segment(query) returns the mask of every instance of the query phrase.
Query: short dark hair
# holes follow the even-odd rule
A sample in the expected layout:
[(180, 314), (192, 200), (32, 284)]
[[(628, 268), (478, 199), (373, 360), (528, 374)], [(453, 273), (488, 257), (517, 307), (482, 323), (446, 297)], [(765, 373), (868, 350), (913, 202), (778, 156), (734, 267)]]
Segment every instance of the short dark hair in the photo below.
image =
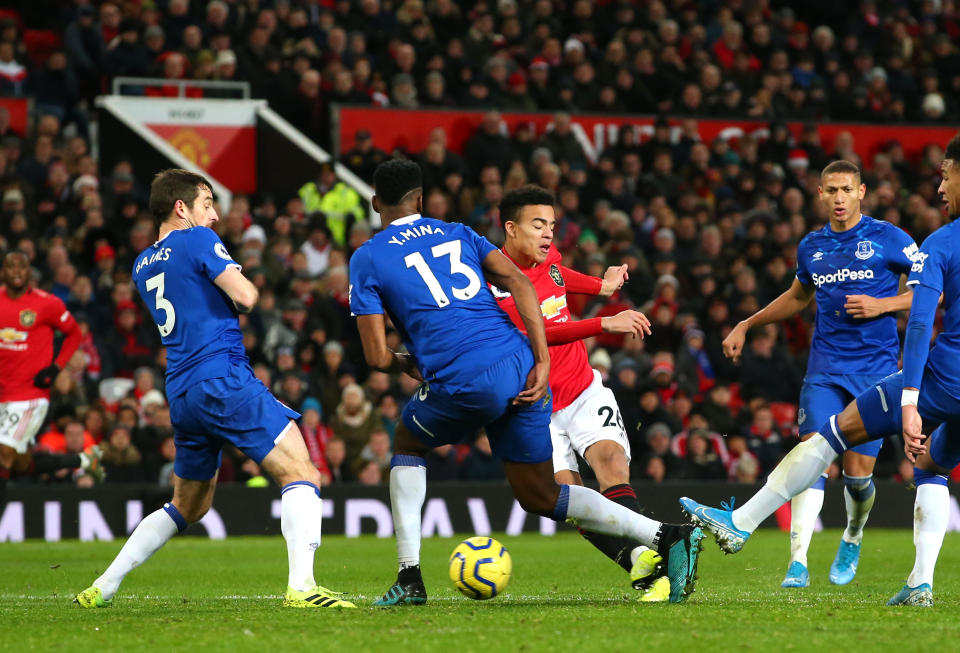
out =
[(534, 205), (543, 205), (554, 206), (556, 201), (553, 193), (542, 187), (531, 184), (527, 184), (506, 193), (500, 203), (499, 208), (502, 222), (512, 221), (516, 222), (523, 207)]
[(951, 160), (954, 166), (960, 166), (960, 132), (949, 141), (946, 147), (944, 158), (946, 160)]
[(412, 191), (422, 188), (422, 173), (418, 164), (412, 161), (401, 159), (393, 159), (379, 164), (374, 171), (374, 185), (376, 194), (382, 206), (397, 206)]
[(150, 189), (149, 207), (155, 221), (158, 226), (168, 218), (173, 210), (178, 199), (191, 207), (195, 201), (202, 186), (212, 191), (212, 186), (208, 180), (201, 175), (182, 169), (167, 169), (160, 172), (155, 176)]
[(827, 174), (840, 174), (845, 173), (854, 174), (858, 180), (861, 178), (861, 171), (857, 165), (847, 160), (837, 160), (830, 163), (822, 169), (820, 176), (821, 182)]

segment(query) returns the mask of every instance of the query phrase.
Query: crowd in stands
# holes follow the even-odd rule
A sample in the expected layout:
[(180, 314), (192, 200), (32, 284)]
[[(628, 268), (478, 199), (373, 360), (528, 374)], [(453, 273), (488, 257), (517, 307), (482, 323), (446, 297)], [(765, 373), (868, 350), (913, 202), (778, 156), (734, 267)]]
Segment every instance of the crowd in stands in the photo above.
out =
[[(654, 333), (644, 341), (606, 334), (589, 341), (590, 360), (616, 394), (632, 447), (631, 470), (637, 480), (728, 479), (754, 483), (796, 442), (796, 404), (811, 334), (812, 312), (754, 331), (738, 366), (722, 356), (720, 343), (731, 327), (791, 285), (798, 239), (828, 219), (815, 197), (820, 168), (837, 157), (861, 164), (868, 190), (863, 213), (903, 226), (918, 242), (946, 221), (935, 192), (943, 143), (928, 144), (919, 160), (908, 160), (895, 132), (883, 152), (863, 161), (849, 132), (825, 152), (813, 123), (795, 139), (782, 120), (956, 121), (960, 94), (960, 18), (949, 3), (862, 3), (849, 14), (819, 0), (792, 7), (770, 2), (566, 2), (507, 0), (492, 2), (345, 0), (323, 2), (220, 0), (36, 1), (0, 20), (0, 95), (33, 99), (31, 128), (17, 135), (0, 108), (0, 248), (27, 251), (37, 284), (62, 298), (84, 328), (85, 342), (55, 383), (48, 423), (36, 446), (53, 451), (75, 451), (97, 441), (105, 451), (107, 482), (169, 483), (174, 447), (163, 387), (165, 356), (157, 331), (129, 283), (132, 258), (157, 237), (145, 200), (152, 172), (125, 160), (104, 171), (91, 154), (92, 99), (117, 75), (246, 81), (297, 127), (321, 144), (329, 143), (329, 107), (344, 102), (406, 107), (470, 107), (490, 110), (461, 155), (447, 148), (446, 133), (437, 128), (424, 152), (382, 152), (362, 130), (344, 161), (366, 179), (386, 156), (412, 157), (423, 166), (426, 215), (465, 222), (495, 242), (503, 240), (497, 207), (504, 193), (531, 181), (556, 192), (560, 223), (554, 240), (567, 265), (600, 277), (609, 265), (628, 264), (631, 281), (613, 298), (569, 297), (576, 317), (611, 315), (631, 306), (648, 314)], [(283, 401), (304, 414), (300, 424), (313, 460), (330, 482), (385, 483), (394, 428), (417, 382), (366, 369), (348, 302), (349, 255), (372, 234), (361, 198), (326, 167), (294, 197), (236, 195), (217, 227), (223, 241), (262, 293), (256, 310), (239, 318), (255, 373)], [(570, 129), (570, 111), (658, 113), (653, 136), (642, 142), (630, 126), (591, 164)], [(504, 477), (482, 433), (473, 441), (437, 449), (428, 458), (429, 480), (484, 480)], [(701, 142), (696, 120), (709, 114), (770, 120), (770, 138)], [(555, 111), (552, 130), (540, 137), (524, 127), (505, 133), (497, 109)], [(220, 481), (266, 483), (256, 463), (227, 450)], [(896, 440), (880, 455), (879, 476), (911, 475)], [(89, 477), (67, 474), (61, 481), (89, 485)], [(171, 94), (163, 84), (144, 89), (149, 94)]]

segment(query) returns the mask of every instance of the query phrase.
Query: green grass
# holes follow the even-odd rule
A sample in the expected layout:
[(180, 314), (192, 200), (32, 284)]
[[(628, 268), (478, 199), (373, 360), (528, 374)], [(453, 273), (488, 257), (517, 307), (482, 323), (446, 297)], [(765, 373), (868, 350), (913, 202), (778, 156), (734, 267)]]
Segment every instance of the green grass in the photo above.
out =
[(86, 611), (71, 603), (73, 593), (87, 587), (118, 550), (122, 543), (36, 542), (0, 545), (0, 634), (12, 650), (107, 651), (159, 650), (240, 651), (420, 651), (674, 651), (694, 646), (707, 650), (810, 650), (848, 652), (941, 649), (960, 635), (957, 612), (960, 607), (960, 535), (948, 535), (939, 561), (934, 609), (888, 608), (883, 604), (901, 585), (913, 562), (912, 534), (907, 531), (872, 530), (867, 533), (859, 575), (849, 587), (833, 587), (825, 578), (840, 535), (835, 531), (815, 535), (811, 552), (812, 587), (799, 591), (778, 588), (787, 563), (788, 539), (782, 532), (760, 531), (737, 556), (722, 556), (712, 541), (706, 541), (697, 593), (684, 605), (638, 605), (622, 571), (575, 535), (500, 537), (513, 554), (514, 577), (504, 595), (483, 603), (460, 597), (446, 578), (446, 560), (456, 540), (429, 538), (423, 545), (424, 574), (431, 602), (425, 607), (387, 610), (367, 607), (395, 578), (393, 539), (325, 537), (317, 559), (318, 582), (348, 593), (361, 607), (356, 611), (283, 610), (279, 603), (285, 584), (286, 555), (282, 538), (233, 538), (224, 542), (187, 538), (173, 540), (150, 561), (130, 574), (110, 609)]

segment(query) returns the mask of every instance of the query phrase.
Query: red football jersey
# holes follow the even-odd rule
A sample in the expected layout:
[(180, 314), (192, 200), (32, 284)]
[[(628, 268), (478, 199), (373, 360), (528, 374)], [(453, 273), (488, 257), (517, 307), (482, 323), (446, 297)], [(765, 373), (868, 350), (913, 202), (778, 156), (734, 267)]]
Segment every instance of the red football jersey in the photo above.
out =
[[(60, 299), (42, 290), (29, 289), (20, 297), (14, 300), (9, 298), (5, 288), (0, 288), (0, 401), (4, 402), (48, 398), (51, 390), (39, 388), (34, 385), (34, 378), (39, 371), (55, 362), (62, 368), (73, 354), (80, 342), (81, 336), (79, 327)], [(63, 332), (66, 336), (56, 361), (54, 361), (54, 330)]]
[[(566, 292), (597, 295), (603, 282), (599, 279), (582, 274), (559, 264), (563, 256), (552, 246), (544, 263), (531, 268), (519, 267), (531, 281), (537, 293), (547, 332), (551, 365), (549, 382), (553, 397), (553, 412), (558, 411), (568, 406), (592, 383), (593, 374), (582, 338), (599, 335), (601, 331), (599, 318), (573, 322), (567, 306)], [(507, 313), (518, 328), (525, 332), (525, 328), (510, 294), (493, 287), (493, 293), (502, 309)]]

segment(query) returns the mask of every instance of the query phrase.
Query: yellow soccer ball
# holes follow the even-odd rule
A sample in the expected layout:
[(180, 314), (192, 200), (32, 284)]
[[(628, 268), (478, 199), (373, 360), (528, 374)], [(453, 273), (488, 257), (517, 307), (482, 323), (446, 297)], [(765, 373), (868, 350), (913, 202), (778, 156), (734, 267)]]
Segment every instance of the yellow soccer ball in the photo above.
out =
[(454, 586), (463, 594), (471, 599), (484, 600), (495, 597), (505, 589), (510, 579), (512, 571), (512, 561), (508, 550), (498, 541), (489, 537), (474, 536), (463, 541), (454, 549), (449, 561), (449, 573)]

